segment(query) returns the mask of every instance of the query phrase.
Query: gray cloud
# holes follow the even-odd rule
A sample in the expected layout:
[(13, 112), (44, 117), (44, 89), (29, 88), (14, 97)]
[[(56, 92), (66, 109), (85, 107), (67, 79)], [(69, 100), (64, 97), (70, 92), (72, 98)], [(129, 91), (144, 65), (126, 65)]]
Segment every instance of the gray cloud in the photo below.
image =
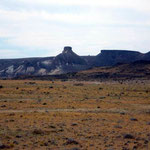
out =
[[(98, 54), (101, 49), (109, 48), (110, 49), (132, 49), (139, 50), (145, 52), (149, 50), (150, 44), (149, 40), (150, 38), (150, 2), (147, 0), (132, 0), (132, 4), (129, 0), (124, 1), (116, 0), (112, 1), (108, 0), (103, 1), (99, 0), (86, 0), (88, 1), (82, 0), (71, 1), (65, 0), (10, 0), (0, 0), (0, 38), (5, 39), (5, 43), (0, 40), (2, 46), (0, 48), (0, 52), (3, 52), (3, 57), (5, 56), (4, 51), (9, 49), (20, 51), (20, 56), (27, 56), (31, 56), (39, 54), (43, 56), (50, 55), (56, 55), (60, 52), (64, 45), (70, 45), (74, 47), (75, 51), (79, 54), (83, 55), (87, 54)], [(10, 53), (9, 57), (15, 57), (14, 53)], [(26, 54), (23, 55), (22, 51)]]

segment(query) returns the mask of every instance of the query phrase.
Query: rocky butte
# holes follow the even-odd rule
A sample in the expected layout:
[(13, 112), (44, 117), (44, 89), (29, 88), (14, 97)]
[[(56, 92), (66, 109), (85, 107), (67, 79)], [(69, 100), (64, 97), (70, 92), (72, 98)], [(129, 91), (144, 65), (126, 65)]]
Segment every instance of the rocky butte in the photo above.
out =
[(62, 74), (70, 72), (76, 72), (94, 67), (108, 66), (112, 66), (118, 63), (128, 63), (133, 62), (139, 60), (150, 60), (150, 52), (144, 54), (136, 51), (122, 50), (101, 50), (101, 53), (95, 56), (80, 56), (73, 52), (72, 47), (68, 46), (66, 46), (60, 54), (55, 57), (32, 58), (12, 59), (1, 59), (0, 62), (0, 78), (11, 78), (21, 76), (29, 76), (27, 75), (34, 76), (53, 75), (58, 74)]

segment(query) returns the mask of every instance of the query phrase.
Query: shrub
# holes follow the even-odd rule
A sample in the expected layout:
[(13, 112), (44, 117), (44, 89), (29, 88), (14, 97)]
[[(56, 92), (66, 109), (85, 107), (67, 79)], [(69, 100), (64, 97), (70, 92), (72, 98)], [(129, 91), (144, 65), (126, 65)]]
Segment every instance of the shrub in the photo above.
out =
[(1, 86), (0, 84), (0, 89), (3, 88), (2, 84)]
[(81, 83), (78, 83), (74, 84), (74, 86), (83, 86), (85, 84)]
[(34, 135), (40, 135), (45, 133), (40, 129), (35, 129), (33, 132)]

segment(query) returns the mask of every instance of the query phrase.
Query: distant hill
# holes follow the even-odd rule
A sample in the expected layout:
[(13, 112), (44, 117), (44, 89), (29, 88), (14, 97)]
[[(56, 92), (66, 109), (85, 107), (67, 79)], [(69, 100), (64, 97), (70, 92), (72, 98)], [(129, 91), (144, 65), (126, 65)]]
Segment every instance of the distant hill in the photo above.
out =
[(89, 80), (97, 81), (112, 80), (140, 80), (149, 80), (150, 78), (150, 61), (143, 60), (139, 60), (134, 62), (128, 63), (119, 63), (113, 66), (96, 67), (82, 71), (69, 73), (63, 74), (48, 75), (42, 76), (22, 76), (15, 79), (28, 79), (45, 80), (51, 80), (60, 79), (64, 81), (69, 80), (90, 81)]
[[(80, 56), (76, 54), (73, 52), (71, 47), (67, 46), (65, 46), (63, 52), (55, 57), (35, 58), (10, 59), (1, 59), (0, 62), (0, 78), (11, 78), (23, 76), (38, 76), (55, 75), (64, 74), (72, 72), (77, 72), (86, 70), (95, 67), (101, 67), (108, 66), (110, 67), (115, 65), (119, 63), (131, 63), (137, 61), (150, 61), (150, 52), (149, 52), (145, 54), (135, 51), (123, 50), (102, 50), (101, 53), (96, 56)], [(126, 68), (128, 67), (130, 66), (126, 66)]]
[(76, 78), (79, 78), (83, 80), (88, 80), (93, 79), (91, 80), (104, 79), (114, 79), (112, 80), (119, 79), (150, 79), (150, 61), (143, 60), (139, 60), (134, 62), (128, 63), (119, 63), (113, 66), (106, 67), (97, 67), (87, 70), (76, 73)]
[(97, 66), (110, 66), (114, 65), (118, 63), (125, 63), (134, 62), (134, 61), (143, 59), (143, 55), (145, 55), (141, 53), (136, 51), (120, 50), (102, 50), (100, 54), (97, 57)]

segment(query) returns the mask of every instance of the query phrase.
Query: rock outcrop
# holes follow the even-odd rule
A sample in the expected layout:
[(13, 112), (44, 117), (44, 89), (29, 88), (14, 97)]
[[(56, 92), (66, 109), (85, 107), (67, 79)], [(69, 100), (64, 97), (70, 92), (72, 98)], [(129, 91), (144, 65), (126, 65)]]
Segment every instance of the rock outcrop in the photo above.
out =
[(61, 74), (71, 72), (76, 72), (94, 67), (108, 66), (112, 66), (119, 63), (129, 63), (140, 60), (150, 60), (150, 52), (145, 54), (136, 51), (120, 50), (102, 50), (101, 53), (96, 56), (80, 56), (75, 53), (72, 51), (72, 47), (68, 46), (66, 46), (62, 52), (61, 54), (60, 54), (55, 57), (35, 58), (12, 59), (1, 59), (0, 62), (0, 78), (6, 78), (11, 77), (9, 78), (20, 76), (29, 76), (27, 75), (34, 76), (53, 75), (57, 74)]

